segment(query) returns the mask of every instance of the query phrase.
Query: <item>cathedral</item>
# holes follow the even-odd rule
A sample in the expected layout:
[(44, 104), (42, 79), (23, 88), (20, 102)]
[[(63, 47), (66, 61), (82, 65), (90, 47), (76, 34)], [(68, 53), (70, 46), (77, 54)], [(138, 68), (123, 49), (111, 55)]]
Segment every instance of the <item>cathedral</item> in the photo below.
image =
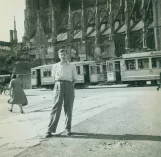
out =
[(23, 39), (23, 43), (30, 48), (30, 54), (44, 59), (44, 62), (55, 62), (57, 57), (57, 51), (61, 48), (66, 48), (68, 51), (69, 61), (79, 61), (92, 60), (105, 62), (105, 60), (115, 57), (121, 57), (122, 54), (129, 53), (150, 51), (161, 50), (161, 19), (159, 18), (161, 14), (161, 1), (157, 0), (26, 0), (25, 19), (24, 23), (25, 29), (25, 33)]

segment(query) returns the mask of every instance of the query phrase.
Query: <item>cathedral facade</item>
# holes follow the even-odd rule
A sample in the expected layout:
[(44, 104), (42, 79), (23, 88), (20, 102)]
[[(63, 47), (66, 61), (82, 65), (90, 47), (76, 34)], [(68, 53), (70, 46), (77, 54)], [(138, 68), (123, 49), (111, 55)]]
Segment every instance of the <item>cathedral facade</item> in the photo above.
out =
[(127, 53), (140, 52), (159, 50), (161, 49), (161, 19), (159, 18), (161, 14), (161, 1), (155, 0), (26, 0), (25, 19), (24, 23), (25, 29), (25, 33), (23, 42), (30, 48), (30, 54), (44, 59), (44, 61), (55, 62), (57, 57), (57, 50), (60, 48), (66, 48), (68, 51), (69, 60), (73, 61), (86, 60), (104, 61), (110, 58), (119, 57), (123, 54)]

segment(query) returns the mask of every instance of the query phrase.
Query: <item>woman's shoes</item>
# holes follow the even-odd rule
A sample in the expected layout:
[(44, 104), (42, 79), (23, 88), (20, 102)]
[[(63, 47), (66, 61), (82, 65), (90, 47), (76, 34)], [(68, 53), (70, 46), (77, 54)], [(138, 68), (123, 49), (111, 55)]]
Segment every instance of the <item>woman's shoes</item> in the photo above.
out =
[(45, 138), (49, 138), (53, 136), (51, 133), (52, 132), (47, 132)]
[(24, 111), (23, 110), (19, 112), (21, 112), (23, 115)]
[(12, 109), (7, 110), (11, 112), (12, 112)]

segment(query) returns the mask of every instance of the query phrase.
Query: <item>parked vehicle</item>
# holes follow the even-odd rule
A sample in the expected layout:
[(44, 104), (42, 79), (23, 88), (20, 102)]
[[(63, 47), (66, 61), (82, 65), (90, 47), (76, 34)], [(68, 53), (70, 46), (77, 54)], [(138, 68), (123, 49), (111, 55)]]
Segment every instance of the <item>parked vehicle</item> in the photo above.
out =
[(157, 84), (158, 81), (160, 76), (161, 68), (161, 51), (154, 51), (150, 52), (133, 53), (129, 54), (123, 54), (121, 58), (116, 58), (109, 60), (106, 61), (107, 71), (107, 82), (112, 83), (118, 83), (120, 82), (130, 84), (139, 84), (137, 85), (146, 84)]
[[(102, 66), (103, 68), (102, 63), (97, 63), (93, 61), (82, 61), (78, 62), (71, 62), (72, 65), (73, 63), (76, 67), (78, 79), (77, 78), (76, 86), (81, 86), (87, 84), (97, 84), (100, 82), (104, 81), (103, 71)], [(45, 87), (49, 88), (53, 88), (54, 87), (54, 83), (51, 76), (51, 72), (53, 65), (54, 64), (49, 64), (51, 65), (45, 65), (36, 67), (31, 69), (31, 80), (32, 88)]]

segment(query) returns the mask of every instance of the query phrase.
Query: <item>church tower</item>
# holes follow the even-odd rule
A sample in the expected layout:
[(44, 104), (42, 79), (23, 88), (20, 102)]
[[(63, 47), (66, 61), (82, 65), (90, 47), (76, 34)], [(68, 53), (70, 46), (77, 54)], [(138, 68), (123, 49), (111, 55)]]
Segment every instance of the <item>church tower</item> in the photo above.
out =
[(13, 30), (14, 40), (13, 38), (15, 44), (16, 43), (18, 42), (17, 35), (16, 23), (15, 16), (14, 18), (14, 32)]

